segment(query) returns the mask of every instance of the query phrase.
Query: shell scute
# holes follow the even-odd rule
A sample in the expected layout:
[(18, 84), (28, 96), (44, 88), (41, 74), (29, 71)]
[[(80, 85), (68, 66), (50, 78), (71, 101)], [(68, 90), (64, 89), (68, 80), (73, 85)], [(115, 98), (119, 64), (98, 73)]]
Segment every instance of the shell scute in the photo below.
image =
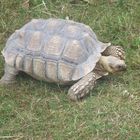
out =
[(46, 71), (47, 79), (48, 79), (53, 82), (58, 82), (58, 76), (57, 72), (58, 74), (57, 69), (57, 62), (58, 61), (48, 60), (46, 62)]
[(43, 36), (42, 32), (38, 31), (34, 32), (33, 32), (29, 41), (28, 46), (27, 44), (27, 49), (31, 51), (40, 51), (42, 46), (41, 43), (42, 45), (42, 37), (43, 39), (42, 35)]
[(41, 20), (34, 19), (30, 22), (32, 22), (32, 27), (33, 25), (34, 30), (39, 30), (40, 31), (45, 29), (46, 25), (46, 20), (40, 19)]
[(15, 61), (15, 65), (16, 69), (21, 70), (23, 69), (23, 66), (24, 56), (20, 54), (18, 54)]
[(61, 31), (61, 34), (64, 34), (66, 37), (71, 38), (78, 38), (76, 39), (80, 38), (81, 28), (75, 25), (70, 25), (72, 24), (68, 25), (66, 24)]
[(65, 82), (73, 80), (72, 79), (72, 77), (75, 66), (67, 63), (63, 61), (60, 61), (58, 64), (58, 77), (61, 82), (65, 81)]
[(33, 75), (38, 79), (42, 80), (46, 80), (46, 76), (45, 65), (45, 61), (39, 58), (34, 58), (33, 61)]
[(64, 40), (61, 36), (55, 35), (51, 36), (46, 42), (45, 40), (43, 51), (48, 55), (56, 56), (60, 56), (61, 52), (62, 54), (63, 46), (63, 41), (64, 43), (63, 39)]
[(70, 62), (79, 64), (86, 60), (88, 56), (88, 55), (85, 50), (86, 49), (82, 48), (80, 42), (77, 40), (70, 40), (69, 42), (68, 40), (65, 46), (65, 50), (64, 48), (63, 56), (62, 57), (66, 60)]
[(33, 70), (33, 60), (31, 56), (25, 56), (24, 60), (24, 64), (23, 67), (24, 71), (28, 73), (28, 74), (32, 74)]
[(57, 33), (58, 34), (65, 24), (65, 21), (60, 19), (54, 19), (52, 18), (47, 20), (47, 24), (45, 28), (44, 27), (44, 32), (50, 34)]
[(15, 66), (15, 62), (17, 54), (13, 52), (8, 52), (4, 53), (5, 58), (5, 62), (9, 65), (13, 67)]
[(32, 19), (31, 21), (23, 26), (22, 29), (28, 31), (26, 30), (31, 31), (37, 30), (35, 31), (39, 30), (37, 31), (43, 31), (45, 29), (46, 25), (46, 20), (42, 19)]
[[(7, 43), (7, 46), (12, 46), (10, 47), (12, 48), (21, 48), (22, 49), (26, 47), (28, 42), (29, 36), (27, 32), (23, 30), (16, 30), (14, 34), (13, 35), (14, 40), (9, 41), (9, 45)], [(13, 42), (13, 46), (12, 44)]]

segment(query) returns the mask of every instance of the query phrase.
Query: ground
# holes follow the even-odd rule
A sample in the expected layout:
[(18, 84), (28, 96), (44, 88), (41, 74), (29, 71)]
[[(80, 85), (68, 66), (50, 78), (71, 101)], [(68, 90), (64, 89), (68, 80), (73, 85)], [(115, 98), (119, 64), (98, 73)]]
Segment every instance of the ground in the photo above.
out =
[[(122, 45), (126, 53), (127, 71), (118, 75), (111, 75), (98, 81), (97, 86), (90, 92), (90, 96), (80, 102), (72, 102), (66, 96), (68, 88), (35, 80), (29, 76), (21, 73), (17, 78), (17, 83), (12, 86), (0, 86), (0, 139), (21, 140), (99, 140), (140, 140), (140, 62), (140, 0), (92, 0), (67, 0), (13, 0), (0, 0), (0, 50), (2, 50), (5, 46), (6, 41), (11, 34), (33, 18), (42, 18), (46, 19), (50, 17), (64, 18), (69, 17), (69, 19), (87, 24), (94, 30), (100, 40), (104, 42), (111, 42), (116, 45)], [(0, 77), (2, 77), (4, 70), (4, 61), (1, 55), (0, 60)]]

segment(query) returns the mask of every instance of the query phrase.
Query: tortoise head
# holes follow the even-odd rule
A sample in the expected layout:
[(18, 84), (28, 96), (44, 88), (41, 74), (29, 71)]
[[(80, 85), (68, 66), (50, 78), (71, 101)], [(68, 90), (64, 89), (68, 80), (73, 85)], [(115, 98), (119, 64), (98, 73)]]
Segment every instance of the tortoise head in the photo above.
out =
[(99, 61), (99, 62), (107, 72), (113, 73), (120, 72), (126, 70), (126, 66), (125, 61), (118, 58), (110, 55), (111, 56), (101, 56), (100, 60)]

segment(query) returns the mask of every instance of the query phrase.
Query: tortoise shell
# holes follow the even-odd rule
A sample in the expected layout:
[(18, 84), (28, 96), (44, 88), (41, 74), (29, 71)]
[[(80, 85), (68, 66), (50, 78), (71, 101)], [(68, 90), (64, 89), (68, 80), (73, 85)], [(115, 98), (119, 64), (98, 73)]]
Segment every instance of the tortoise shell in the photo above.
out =
[(26, 72), (28, 74), (36, 78), (36, 79), (40, 79), (45, 81), (61, 83), (66, 83), (78, 80), (93, 70), (96, 64), (99, 60), (102, 52), (107, 48), (109, 44), (100, 42), (97, 38), (95, 34), (90, 27), (84, 24), (76, 22), (70, 20), (56, 19), (50, 19), (45, 20), (43, 19), (34, 19), (22, 27), (21, 29), (17, 30), (11, 35), (6, 44), (6, 46), (2, 53), (5, 58), (5, 62), (9, 65), (16, 68), (17, 70)]

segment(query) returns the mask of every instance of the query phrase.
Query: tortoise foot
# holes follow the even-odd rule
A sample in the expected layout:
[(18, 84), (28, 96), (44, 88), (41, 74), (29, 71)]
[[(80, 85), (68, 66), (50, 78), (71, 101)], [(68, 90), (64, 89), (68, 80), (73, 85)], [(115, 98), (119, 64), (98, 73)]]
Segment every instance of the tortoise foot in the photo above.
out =
[(0, 85), (8, 85), (16, 83), (16, 80), (5, 80), (5, 79), (4, 75), (0, 80)]

